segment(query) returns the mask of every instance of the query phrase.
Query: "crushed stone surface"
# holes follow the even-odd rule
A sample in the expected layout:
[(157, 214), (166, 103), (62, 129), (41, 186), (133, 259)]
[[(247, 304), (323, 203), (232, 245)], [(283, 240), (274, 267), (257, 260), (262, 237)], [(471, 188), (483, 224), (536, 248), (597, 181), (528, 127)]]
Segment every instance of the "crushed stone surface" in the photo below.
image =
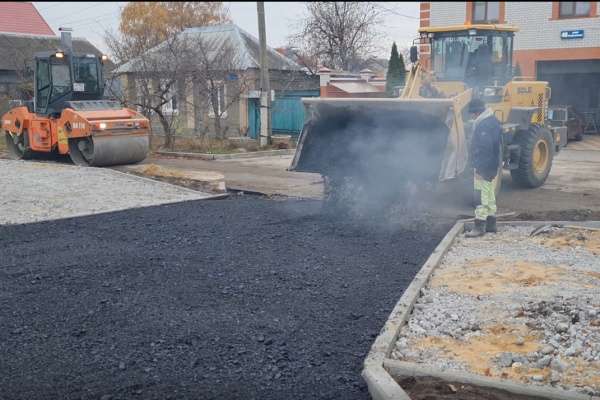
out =
[(421, 293), (406, 327), (401, 332), (392, 355), (395, 359), (427, 364), (437, 369), (465, 371), (535, 385), (546, 385), (571, 390), (594, 396), (600, 396), (600, 260), (597, 256), (599, 232), (583, 229), (553, 228), (531, 238), (532, 227), (503, 226), (497, 234), (475, 239), (458, 237)]
[(279, 400), (284, 399), (370, 399), (367, 389), (360, 375), (364, 358), (398, 297), (452, 224), (429, 224), (426, 229), (373, 226), (322, 214), (320, 201), (274, 200), (245, 196), (218, 201), (192, 201), (40, 223), (0, 226), (0, 399), (26, 399), (203, 399)]
[(208, 193), (196, 192), (160, 182), (128, 175), (106, 168), (81, 167), (53, 162), (41, 162), (6, 160), (0, 160), (0, 224), (18, 224), (107, 212), (203, 198), (208, 197)]

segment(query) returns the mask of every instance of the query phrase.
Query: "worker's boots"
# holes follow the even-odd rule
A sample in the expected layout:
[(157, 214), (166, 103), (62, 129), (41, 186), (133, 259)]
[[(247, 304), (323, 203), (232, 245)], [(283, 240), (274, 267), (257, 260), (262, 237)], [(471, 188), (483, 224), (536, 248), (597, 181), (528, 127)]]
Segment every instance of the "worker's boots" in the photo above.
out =
[(488, 216), (486, 222), (486, 232), (489, 233), (497, 233), (496, 218), (495, 216)]
[(465, 234), (465, 237), (470, 238), (480, 237), (484, 235), (486, 231), (486, 220), (483, 220), (475, 219), (474, 226), (474, 228), (470, 231)]

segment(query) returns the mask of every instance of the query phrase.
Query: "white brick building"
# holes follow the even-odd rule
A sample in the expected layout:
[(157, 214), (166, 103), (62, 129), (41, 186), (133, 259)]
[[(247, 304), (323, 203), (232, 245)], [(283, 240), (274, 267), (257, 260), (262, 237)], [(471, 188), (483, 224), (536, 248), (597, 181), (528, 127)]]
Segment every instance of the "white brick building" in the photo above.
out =
[[(521, 74), (550, 82), (553, 103), (571, 104), (582, 111), (600, 108), (600, 16), (598, 12), (598, 2), (421, 2), (420, 27), (487, 23), (512, 24), (519, 28), (514, 40), (514, 63), (519, 66)], [(421, 46), (421, 53), (426, 65), (429, 51), (428, 46)]]

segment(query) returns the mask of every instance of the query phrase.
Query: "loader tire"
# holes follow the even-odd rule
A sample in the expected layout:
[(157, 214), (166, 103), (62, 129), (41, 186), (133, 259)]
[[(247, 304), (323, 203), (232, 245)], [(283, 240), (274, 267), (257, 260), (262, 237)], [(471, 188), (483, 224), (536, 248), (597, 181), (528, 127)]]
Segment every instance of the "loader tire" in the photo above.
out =
[(345, 189), (345, 180), (341, 177), (324, 176), (324, 190), (322, 208), (324, 213), (329, 214), (347, 213), (349, 206), (347, 200), (344, 195)]
[(532, 125), (527, 131), (521, 131), (516, 134), (516, 141), (520, 146), (521, 152), (518, 169), (511, 170), (511, 175), (513, 180), (517, 185), (528, 188), (536, 188), (542, 185), (546, 180), (550, 172), (554, 155), (554, 141), (551, 132), (543, 127), (536, 125)]

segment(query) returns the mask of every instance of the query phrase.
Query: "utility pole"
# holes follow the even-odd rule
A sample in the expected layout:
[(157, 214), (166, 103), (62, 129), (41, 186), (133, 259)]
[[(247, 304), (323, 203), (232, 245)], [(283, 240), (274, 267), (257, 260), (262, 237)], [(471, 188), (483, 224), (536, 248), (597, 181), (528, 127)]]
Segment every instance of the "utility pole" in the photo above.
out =
[(258, 22), (260, 49), (260, 85), (261, 93), (260, 120), (261, 124), (260, 131), (260, 146), (268, 145), (271, 141), (271, 96), (269, 74), (268, 65), (265, 22), (264, 2), (257, 2)]

